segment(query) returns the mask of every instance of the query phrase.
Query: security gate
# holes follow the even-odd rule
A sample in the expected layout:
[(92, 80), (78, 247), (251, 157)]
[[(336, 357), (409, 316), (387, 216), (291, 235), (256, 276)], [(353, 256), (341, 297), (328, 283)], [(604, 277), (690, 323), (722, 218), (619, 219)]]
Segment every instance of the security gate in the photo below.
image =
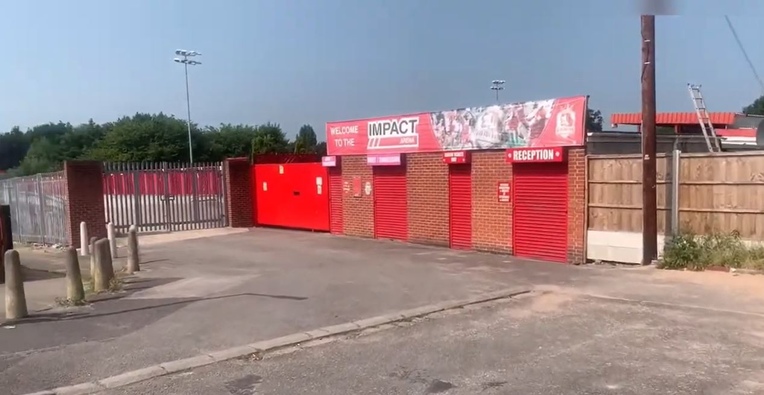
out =
[(131, 225), (135, 224), (140, 232), (165, 232), (226, 227), (224, 181), (222, 162), (189, 164), (177, 163), (104, 163), (104, 199), (107, 222), (113, 222), (118, 233), (126, 233)]

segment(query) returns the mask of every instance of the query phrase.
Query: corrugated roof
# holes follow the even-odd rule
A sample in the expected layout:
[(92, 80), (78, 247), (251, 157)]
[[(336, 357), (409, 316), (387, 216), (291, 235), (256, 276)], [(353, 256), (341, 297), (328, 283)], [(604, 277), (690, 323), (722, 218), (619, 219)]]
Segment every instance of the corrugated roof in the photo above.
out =
[[(668, 113), (660, 113), (656, 114), (656, 123), (659, 125), (672, 125), (699, 124), (696, 112), (670, 112)], [(641, 113), (620, 113), (611, 115), (611, 124), (619, 125), (637, 125), (641, 124)], [(709, 114), (712, 123), (720, 125), (733, 125), (735, 122), (736, 113), (732, 112), (717, 112)]]

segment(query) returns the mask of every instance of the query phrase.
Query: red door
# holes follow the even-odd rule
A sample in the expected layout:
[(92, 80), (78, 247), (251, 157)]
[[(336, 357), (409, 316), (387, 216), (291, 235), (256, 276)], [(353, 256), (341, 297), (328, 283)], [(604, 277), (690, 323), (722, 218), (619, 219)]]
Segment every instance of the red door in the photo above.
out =
[(285, 164), (254, 164), (254, 196), (257, 224), (263, 225), (322, 231), (329, 231), (329, 188), (326, 168), (319, 163), (289, 163)]
[(330, 230), (332, 234), (343, 234), (344, 230), (343, 215), (343, 187), (341, 171), (339, 167), (333, 167), (328, 169), (330, 205)]
[(378, 166), (373, 169), (374, 224), (374, 233), (376, 238), (389, 239), (404, 241), (408, 241), (407, 195), (406, 170), (404, 165), (398, 166)]
[(472, 197), (471, 166), (467, 164), (461, 165), (449, 165), (449, 206), (450, 228), (450, 247), (456, 249), (472, 249)]
[(568, 192), (567, 163), (542, 163), (540, 164), (513, 164), (513, 181), (512, 185), (513, 211), (513, 249), (516, 256), (567, 263), (567, 231)]

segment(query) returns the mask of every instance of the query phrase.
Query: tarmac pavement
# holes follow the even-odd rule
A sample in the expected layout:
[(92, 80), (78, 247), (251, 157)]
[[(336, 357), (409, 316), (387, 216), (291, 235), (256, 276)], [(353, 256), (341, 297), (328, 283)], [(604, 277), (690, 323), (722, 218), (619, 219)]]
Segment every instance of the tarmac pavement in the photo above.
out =
[(678, 305), (648, 306), (625, 301), (572, 294), (548, 293), (532, 295), (444, 313), (359, 336), (344, 337), (328, 343), (288, 350), (261, 360), (251, 359), (234, 360), (148, 381), (103, 393), (107, 395), (189, 395), (322, 394), (327, 395), (426, 394), (467, 395), (478, 394), (559, 395), (576, 394), (663, 395), (678, 394), (739, 395), (764, 393), (764, 320), (741, 313), (721, 313)]
[(685, 273), (660, 271), (649, 268), (623, 268), (607, 266), (577, 267), (516, 259), (512, 257), (291, 231), (257, 229), (247, 232), (195, 232), (192, 240), (185, 240), (181, 234), (142, 237), (142, 272), (126, 279), (125, 292), (82, 308), (56, 308), (36, 312), (30, 320), (0, 328), (0, 386), (6, 394), (21, 394), (97, 380), (168, 361), (192, 357), (273, 338), (446, 301), (467, 298), (508, 288), (531, 289), (558, 294), (587, 295), (660, 309), (668, 302), (724, 315), (742, 311), (758, 320), (764, 313), (762, 278), (754, 276), (734, 277), (726, 273)]

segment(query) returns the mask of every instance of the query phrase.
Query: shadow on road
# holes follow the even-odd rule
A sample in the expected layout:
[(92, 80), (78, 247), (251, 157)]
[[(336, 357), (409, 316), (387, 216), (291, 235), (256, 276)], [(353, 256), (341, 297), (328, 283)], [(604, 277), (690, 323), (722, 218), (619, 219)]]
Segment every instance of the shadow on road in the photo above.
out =
[(46, 270), (35, 269), (23, 266), (22, 267), (22, 275), (25, 282), (39, 281), (60, 278), (66, 277), (64, 273), (55, 272)]
[[(156, 303), (156, 301), (162, 301), (167, 299), (144, 299), (122, 300), (126, 295), (117, 295), (111, 298), (107, 297), (104, 299), (91, 301), (94, 303), (103, 302), (115, 302), (108, 306), (104, 306), (100, 312), (91, 312), (64, 311), (58, 312), (37, 314), (21, 320), (6, 321), (4, 325), (13, 325), (17, 326), (37, 323), (59, 321), (68, 321), (112, 316), (174, 306), (179, 307), (201, 301), (208, 301), (244, 297), (251, 297), (276, 299), (298, 301), (303, 301), (308, 299), (307, 297), (251, 293), (239, 293), (235, 294), (225, 295), (211, 297), (182, 299), (170, 302)], [(143, 304), (139, 306), (129, 307), (137, 304)]]

